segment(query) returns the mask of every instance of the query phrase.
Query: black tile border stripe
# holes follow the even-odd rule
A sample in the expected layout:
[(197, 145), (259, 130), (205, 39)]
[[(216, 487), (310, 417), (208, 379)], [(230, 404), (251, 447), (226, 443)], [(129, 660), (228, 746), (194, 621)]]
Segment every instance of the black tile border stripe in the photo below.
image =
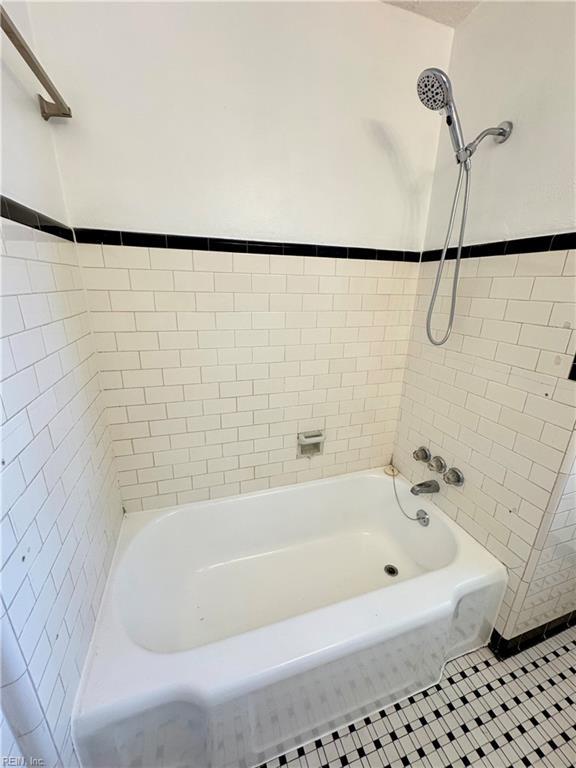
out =
[[(422, 252), (390, 249), (383, 249), (316, 244), (201, 237), (180, 235), (88, 228), (71, 228), (47, 216), (2, 195), (1, 200), (1, 215), (5, 218), (78, 243), (185, 249), (194, 250), (327, 257), (388, 261), (419, 262), (421, 257), (424, 262), (439, 260), (442, 251), (438, 249), (429, 249)], [(463, 247), (462, 258), (479, 257), (570, 249), (576, 248), (576, 232), (563, 233), (468, 245)], [(457, 250), (452, 246), (447, 253), (447, 259), (455, 259)]]
[(74, 240), (73, 229), (45, 215), (2, 195), (0, 196), (1, 212), (2, 217), (61, 238), (70, 241)]
[(228, 252), (258, 254), (307, 256), (386, 261), (400, 261), (418, 263), (420, 259), (420, 252), (318, 244), (266, 241), (256, 241), (237, 239), (201, 237), (178, 235), (90, 229), (86, 228), (74, 228), (77, 243), (120, 245), (161, 248), (170, 248), (219, 252)]
[[(75, 228), (74, 232), (78, 243), (129, 245), (162, 248), (178, 248), (194, 250), (309, 256), (361, 259), (386, 261), (420, 262), (420, 252), (389, 249), (379, 249), (316, 244), (201, 237), (80, 228)], [(469, 258), (574, 249), (576, 245), (576, 232), (469, 245), (463, 247), (462, 258)], [(422, 262), (439, 261), (441, 254), (441, 249), (424, 250), (422, 254)], [(447, 250), (447, 259), (456, 259), (457, 248), (453, 247)]]
[[(474, 258), (490, 256), (506, 255), (576, 249), (576, 232), (563, 233), (524, 238), (519, 238), (506, 241), (489, 242), (462, 246), (462, 258)], [(422, 262), (437, 261), (441, 258), (441, 249), (423, 250), (422, 257)], [(446, 259), (456, 259), (457, 247), (450, 247), (447, 252)]]
[(576, 626), (576, 611), (572, 611), (562, 616), (519, 635), (511, 639), (506, 639), (494, 629), (490, 639), (489, 646), (498, 659), (506, 659), (541, 642), (571, 627)]

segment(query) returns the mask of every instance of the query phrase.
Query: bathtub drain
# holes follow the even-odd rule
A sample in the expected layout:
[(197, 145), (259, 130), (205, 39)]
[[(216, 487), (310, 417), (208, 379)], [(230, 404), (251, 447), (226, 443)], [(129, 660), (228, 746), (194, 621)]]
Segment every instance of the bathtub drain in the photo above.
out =
[(387, 564), (384, 568), (384, 572), (388, 575), (393, 577), (398, 575), (398, 568), (395, 566), (391, 564)]

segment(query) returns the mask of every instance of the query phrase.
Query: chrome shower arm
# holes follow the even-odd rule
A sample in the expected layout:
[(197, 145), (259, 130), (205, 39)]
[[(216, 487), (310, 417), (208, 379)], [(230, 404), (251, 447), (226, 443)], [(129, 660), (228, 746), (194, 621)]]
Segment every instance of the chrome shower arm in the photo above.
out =
[(481, 142), (488, 136), (494, 136), (495, 143), (504, 143), (509, 137), (512, 131), (512, 123), (508, 121), (504, 121), (496, 127), (491, 127), (484, 130), (471, 142), (465, 146), (469, 158), (475, 152)]

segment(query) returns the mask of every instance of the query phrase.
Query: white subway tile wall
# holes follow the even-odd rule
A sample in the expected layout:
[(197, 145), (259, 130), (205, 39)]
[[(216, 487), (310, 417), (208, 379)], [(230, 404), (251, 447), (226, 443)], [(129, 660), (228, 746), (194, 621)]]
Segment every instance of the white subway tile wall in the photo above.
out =
[[(467, 482), (461, 490), (441, 484), (441, 492), (435, 499), (440, 507), (509, 567), (510, 583), (496, 627), (507, 639), (576, 608), (576, 573), (574, 476), (565, 464), (572, 461), (568, 449), (576, 417), (576, 384), (567, 378), (576, 348), (576, 251), (563, 251), (467, 259), (463, 262), (454, 331), (447, 345), (435, 348), (425, 338), (424, 322), (437, 263), (426, 263), (421, 266), (394, 456), (403, 474), (415, 482), (431, 476), (429, 470), (411, 458), (412, 449), (422, 443), (463, 471)], [(436, 334), (447, 326), (450, 280), (443, 279), (435, 322)], [(446, 266), (446, 277), (453, 275), (454, 262)]]
[[(413, 449), (423, 443), (465, 472), (464, 489), (442, 487), (437, 504), (508, 566), (511, 581), (496, 628), (507, 638), (575, 609), (576, 529), (574, 451), (575, 383), (565, 380), (575, 352), (575, 252), (559, 252), (470, 259), (463, 262), (455, 330), (446, 347), (434, 348), (424, 339), (424, 318), (437, 265), (88, 245), (74, 246), (7, 222), (4, 227), (2, 267), (3, 593), (5, 659), (3, 710), (21, 749), (45, 757), (47, 765), (75, 765), (68, 727), (71, 707), (120, 522), (121, 502), (131, 511), (243, 493), (384, 465), (391, 457), (413, 482), (429, 477), (429, 471), (410, 457)], [(297, 458), (297, 432), (324, 429), (327, 439), (322, 456)], [(445, 327), (450, 285), (443, 280), (436, 328)]]
[[(128, 511), (147, 509), (259, 490), (384, 465), (391, 458), (417, 282), (418, 264), (409, 263), (85, 245), (79, 251), (115, 451), (123, 501)], [(322, 428), (327, 435), (323, 455), (311, 458), (297, 458), (297, 432)]]
[(121, 503), (117, 489), (113, 450), (106, 424), (104, 397), (101, 391), (75, 245), (5, 220), (2, 224), (2, 475), (2, 681), (3, 755), (44, 758), (46, 766), (75, 766), (70, 734), (70, 715), (82, 667), (121, 520)]
[(549, 503), (528, 561), (521, 585), (514, 599), (508, 624), (517, 634), (543, 624), (576, 609), (576, 433), (572, 432), (571, 440), (553, 488)]

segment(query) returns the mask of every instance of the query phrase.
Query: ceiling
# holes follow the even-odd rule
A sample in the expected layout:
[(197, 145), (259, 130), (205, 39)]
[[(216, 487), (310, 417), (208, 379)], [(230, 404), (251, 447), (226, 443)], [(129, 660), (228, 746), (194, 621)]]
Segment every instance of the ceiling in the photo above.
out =
[(480, 0), (388, 0), (389, 4), (396, 6), (421, 15), (451, 27), (455, 27), (465, 19), (479, 4)]

